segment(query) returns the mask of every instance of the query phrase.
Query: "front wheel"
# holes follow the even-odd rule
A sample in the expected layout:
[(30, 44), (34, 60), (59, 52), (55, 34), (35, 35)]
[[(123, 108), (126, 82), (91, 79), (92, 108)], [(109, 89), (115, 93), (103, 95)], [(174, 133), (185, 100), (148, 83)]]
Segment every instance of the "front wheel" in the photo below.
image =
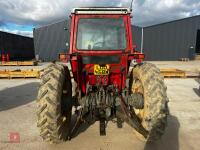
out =
[(157, 140), (161, 138), (167, 125), (168, 108), (167, 104), (168, 100), (166, 92), (167, 87), (164, 83), (164, 78), (160, 75), (160, 71), (155, 65), (148, 63), (142, 63), (144, 64), (139, 64), (134, 67), (132, 71), (132, 76), (130, 82), (131, 92), (133, 93), (137, 93), (142, 94), (144, 102), (144, 105), (143, 109), (133, 109), (140, 120), (142, 125), (149, 133), (147, 140), (150, 141)]

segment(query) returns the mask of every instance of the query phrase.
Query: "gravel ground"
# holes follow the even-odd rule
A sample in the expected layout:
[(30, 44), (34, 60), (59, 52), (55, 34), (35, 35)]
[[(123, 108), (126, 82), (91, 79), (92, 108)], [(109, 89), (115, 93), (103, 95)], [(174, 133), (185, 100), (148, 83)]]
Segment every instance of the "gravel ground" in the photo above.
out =
[[(143, 149), (148, 150), (198, 150), (200, 146), (199, 140), (200, 136), (200, 94), (198, 91), (199, 83), (193, 79), (168, 79), (165, 81), (168, 87), (168, 96), (170, 100), (169, 105), (171, 115), (168, 120), (168, 127), (165, 134), (160, 141), (153, 143), (146, 143), (142, 141), (136, 136), (134, 130), (125, 123), (123, 129), (118, 129), (115, 123), (109, 122), (107, 129), (107, 136), (101, 137), (99, 135), (99, 124), (97, 122), (89, 127), (85, 126), (81, 127), (78, 136), (68, 142), (62, 143), (64, 144), (54, 145), (48, 144), (43, 142), (36, 127), (36, 117), (35, 113), (36, 105), (35, 100), (37, 93), (37, 89), (40, 81), (35, 79), (31, 80), (19, 80), (0, 80), (0, 149), (5, 149), (9, 150), (18, 149), (22, 150), (47, 149), (68, 149), (73, 150), (77, 149), (82, 150), (120, 150), (139, 150)], [(20, 143), (9, 143), (9, 134), (15, 132), (20, 133)]]

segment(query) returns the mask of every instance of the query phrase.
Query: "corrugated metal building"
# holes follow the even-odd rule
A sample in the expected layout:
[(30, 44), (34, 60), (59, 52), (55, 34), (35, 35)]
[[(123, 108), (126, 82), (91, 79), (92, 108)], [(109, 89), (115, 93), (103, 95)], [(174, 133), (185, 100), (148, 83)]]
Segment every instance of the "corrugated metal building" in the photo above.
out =
[[(191, 58), (195, 55), (194, 54), (196, 50), (196, 53), (200, 53), (200, 16), (196, 16), (188, 18), (187, 18), (170, 22), (152, 26), (144, 28), (144, 51), (147, 60), (177, 60), (181, 58)], [(197, 35), (198, 32), (198, 37)]]
[(4, 32), (0, 31), (0, 54), (9, 54), (10, 56), (10, 60), (14, 61), (19, 60), (30, 60), (34, 58), (35, 57), (34, 53), (34, 49), (33, 38), (26, 37), (9, 33)]
[[(192, 58), (196, 49), (196, 52), (200, 53), (200, 16), (196, 16), (187, 18), (170, 22), (152, 26), (146, 27), (143, 28), (143, 51), (146, 56), (146, 60), (177, 60), (180, 58)], [(39, 56), (41, 60), (47, 61), (58, 60), (58, 54), (62, 52), (67, 52), (66, 42), (69, 43), (69, 30), (65, 31), (64, 28), (68, 26), (67, 21), (62, 21), (57, 23), (34, 29), (34, 38), (35, 54)], [(137, 51), (141, 51), (142, 27), (133, 26), (132, 28), (133, 36), (133, 40), (137, 47)]]
[(132, 31), (133, 39), (133, 43), (137, 46), (136, 49), (137, 51), (141, 51), (141, 44), (142, 32), (142, 28), (137, 26), (132, 26)]
[(67, 49), (66, 43), (69, 43), (69, 39), (70, 35), (69, 32), (69, 28), (66, 30), (64, 29), (70, 26), (68, 24), (66, 20), (63, 21), (62, 21), (39, 28), (34, 29), (33, 33), (34, 37), (34, 43), (35, 51), (35, 55), (38, 55), (40, 60), (46, 61), (50, 61), (57, 60), (58, 58), (58, 54), (63, 52), (67, 52), (68, 47)]
[[(67, 49), (66, 43), (70, 43), (69, 41), (70, 37), (69, 32), (69, 22), (68, 24), (67, 20), (64, 20), (59, 22), (34, 29), (33, 33), (34, 37), (34, 43), (35, 51), (35, 55), (38, 55), (41, 60), (45, 61), (49, 61), (58, 60), (58, 54), (63, 52), (67, 52), (68, 48)], [(133, 26), (133, 30), (135, 31), (133, 37), (134, 42), (138, 45), (140, 45), (141, 34), (141, 28), (136, 26)], [(68, 30), (64, 30), (64, 28), (68, 28)], [(136, 49), (140, 50), (140, 46)]]

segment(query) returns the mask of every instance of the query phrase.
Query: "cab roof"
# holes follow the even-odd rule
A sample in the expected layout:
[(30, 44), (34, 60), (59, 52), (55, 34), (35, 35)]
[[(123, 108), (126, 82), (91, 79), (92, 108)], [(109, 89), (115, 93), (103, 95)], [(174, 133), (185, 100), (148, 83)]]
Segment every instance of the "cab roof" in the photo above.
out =
[(119, 7), (84, 7), (80, 8), (75, 8), (72, 10), (72, 14), (130, 14), (131, 12), (129, 8)]

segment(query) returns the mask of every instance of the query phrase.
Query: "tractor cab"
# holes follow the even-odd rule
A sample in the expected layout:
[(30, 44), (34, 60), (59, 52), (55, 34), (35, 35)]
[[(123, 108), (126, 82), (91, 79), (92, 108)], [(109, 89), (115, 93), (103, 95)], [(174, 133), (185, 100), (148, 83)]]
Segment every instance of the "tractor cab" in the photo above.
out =
[(75, 8), (72, 12), (72, 22), (75, 22), (72, 26), (71, 32), (76, 34), (72, 37), (71, 36), (71, 41), (72, 39), (73, 43), (70, 48), (70, 53), (78, 52), (81, 53), (87, 53), (90, 51), (94, 51), (91, 53), (103, 53), (103, 54), (112, 52), (113, 53), (117, 53), (124, 51), (130, 51), (130, 49), (133, 49), (132, 40), (131, 28), (130, 19), (131, 15), (129, 9), (125, 8)]

